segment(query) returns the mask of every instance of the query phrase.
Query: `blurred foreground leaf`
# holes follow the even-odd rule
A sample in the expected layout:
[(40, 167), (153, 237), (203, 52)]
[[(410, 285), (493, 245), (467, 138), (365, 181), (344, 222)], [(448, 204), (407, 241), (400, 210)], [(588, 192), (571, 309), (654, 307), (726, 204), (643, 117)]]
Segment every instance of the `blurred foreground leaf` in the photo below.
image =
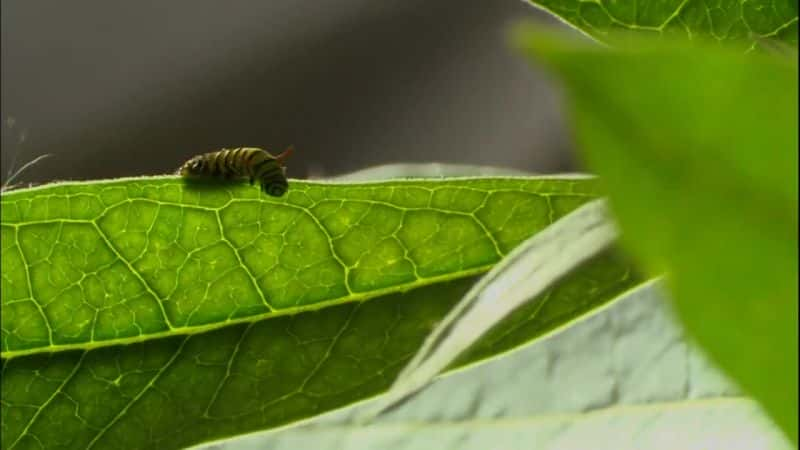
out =
[[(291, 423), (376, 395), (386, 389), (432, 328), (470, 287), (475, 278), (524, 240), (596, 195), (593, 178), (477, 178), (401, 181), (360, 184), (293, 182), (288, 195), (276, 200), (247, 185), (187, 185), (173, 177), (58, 184), (2, 194), (2, 448), (174, 448)], [(611, 251), (589, 261), (547, 293), (548, 301), (539, 313), (509, 318), (515, 332), (486, 346), (465, 364), (504, 352), (594, 310), (640, 282), (628, 263)]]
[(563, 79), (574, 116), (578, 142), (589, 168), (601, 175), (622, 228), (624, 243), (654, 273), (667, 272), (679, 315), (690, 332), (709, 353), (713, 359), (762, 404), (793, 441), (797, 443), (798, 385), (798, 144), (797, 61), (710, 47), (642, 41), (641, 50), (611, 51), (568, 43), (530, 30), (521, 35), (521, 42), (532, 57), (539, 58)]

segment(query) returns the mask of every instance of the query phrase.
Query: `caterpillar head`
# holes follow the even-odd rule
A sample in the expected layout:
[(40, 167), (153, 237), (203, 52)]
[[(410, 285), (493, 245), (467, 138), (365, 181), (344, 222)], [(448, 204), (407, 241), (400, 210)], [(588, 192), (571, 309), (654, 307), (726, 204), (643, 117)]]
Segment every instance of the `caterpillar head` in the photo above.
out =
[(286, 170), (285, 161), (293, 152), (293, 146), (289, 146), (281, 153), (275, 156), (274, 158), (278, 165), (281, 169), (283, 174), (283, 179), (279, 181), (277, 180), (266, 182), (261, 185), (263, 191), (271, 196), (278, 197), (283, 196), (288, 189), (288, 183), (286, 179)]
[(198, 175), (202, 174), (204, 169), (205, 161), (202, 155), (200, 155), (192, 158), (187, 161), (179, 168), (178, 173), (183, 177)]
[(288, 184), (284, 182), (285, 183), (277, 182), (272, 182), (270, 183), (266, 183), (262, 184), (262, 190), (269, 195), (276, 197), (280, 197), (284, 195), (288, 189)]

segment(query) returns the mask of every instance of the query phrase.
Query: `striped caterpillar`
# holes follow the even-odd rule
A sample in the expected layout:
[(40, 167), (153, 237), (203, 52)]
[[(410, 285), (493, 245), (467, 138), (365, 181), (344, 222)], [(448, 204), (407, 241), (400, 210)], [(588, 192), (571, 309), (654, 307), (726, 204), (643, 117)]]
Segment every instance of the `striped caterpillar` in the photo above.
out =
[(284, 160), (292, 153), (293, 148), (289, 147), (278, 155), (274, 156), (261, 148), (243, 148), (225, 149), (196, 156), (190, 159), (179, 168), (178, 172), (181, 176), (189, 178), (214, 177), (227, 179), (248, 178), (251, 185), (258, 180), (262, 190), (269, 195), (279, 197), (285, 194), (288, 188), (288, 184), (285, 172)]

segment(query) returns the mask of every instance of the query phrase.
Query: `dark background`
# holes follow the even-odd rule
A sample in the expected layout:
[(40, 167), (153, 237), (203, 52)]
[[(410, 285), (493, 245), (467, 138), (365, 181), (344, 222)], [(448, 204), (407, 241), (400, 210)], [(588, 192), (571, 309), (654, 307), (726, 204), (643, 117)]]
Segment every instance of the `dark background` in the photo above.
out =
[(508, 46), (508, 27), (523, 19), (554, 24), (551, 17), (518, 0), (334, 0), (307, 2), (288, 0), (219, 2), (214, 0), (113, 2), (103, 1), (2, 1), (2, 175), (43, 153), (54, 154), (16, 180), (27, 182), (131, 176), (171, 172), (191, 155), (223, 147), (258, 146), (277, 151), (292, 143), (297, 150), (289, 164), (290, 178), (333, 175), (389, 162), (447, 162), (491, 165), (549, 173), (575, 170), (559, 99), (549, 79)]

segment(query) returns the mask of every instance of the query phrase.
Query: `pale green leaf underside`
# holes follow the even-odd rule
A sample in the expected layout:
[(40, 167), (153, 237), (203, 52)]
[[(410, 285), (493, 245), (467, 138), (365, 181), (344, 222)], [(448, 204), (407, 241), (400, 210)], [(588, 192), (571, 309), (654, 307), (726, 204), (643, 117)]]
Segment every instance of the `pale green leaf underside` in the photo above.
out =
[(366, 298), (483, 272), (524, 239), (583, 202), (595, 193), (592, 179), (511, 178), (392, 182), (365, 184), (328, 184), (293, 181), (291, 191), (283, 198), (268, 197), (248, 185), (188, 185), (173, 176), (87, 184), (66, 184), (11, 192), (2, 196), (2, 309), (2, 356), (67, 348), (84, 348), (139, 340), (151, 336), (185, 333)]
[(500, 449), (505, 450), (599, 450), (663, 450), (794, 449), (751, 399), (747, 399), (693, 344), (673, 315), (661, 283), (653, 281), (628, 292), (612, 304), (561, 333), (467, 371), (460, 371), (440, 378), (431, 387), (366, 426), (356, 420), (384, 397), (318, 417), (304, 425), (199, 446), (196, 450), (242, 450), (278, 449), (351, 450), (376, 449), (387, 450), (441, 448), (464, 450)]
[(709, 2), (705, 0), (675, 0), (615, 1), (599, 0), (592, 1), (570, 0), (527, 0), (532, 4), (548, 11), (578, 29), (600, 40), (607, 40), (610, 34), (627, 31), (683, 36), (689, 39), (713, 39), (721, 41), (757, 43), (759, 39), (771, 39), (796, 46), (798, 41), (798, 3), (794, 0), (737, 0), (718, 2)]
[[(276, 435), (249, 438), (244, 444), (233, 441), (206, 447), (207, 450), (290, 450), (308, 448), (324, 450), (362, 450), (366, 449), (405, 450), (436, 448), (471, 450), (501, 449), (506, 450), (528, 450), (532, 448), (550, 450), (590, 448), (594, 450), (719, 450), (735, 448), (780, 450), (793, 449), (760, 413), (756, 403), (744, 397), (721, 398), (677, 403), (656, 403), (645, 405), (613, 407), (579, 413), (473, 420), (392, 423), (369, 426), (332, 425), (286, 430)], [(740, 447), (744, 441), (753, 446)]]

